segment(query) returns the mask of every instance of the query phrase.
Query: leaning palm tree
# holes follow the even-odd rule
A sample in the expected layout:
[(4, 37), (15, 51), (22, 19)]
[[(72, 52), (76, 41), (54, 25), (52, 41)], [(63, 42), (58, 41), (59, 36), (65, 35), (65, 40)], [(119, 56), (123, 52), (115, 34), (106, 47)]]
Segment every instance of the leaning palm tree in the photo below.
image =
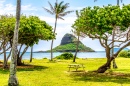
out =
[(16, 14), (16, 22), (14, 32), (13, 40), (12, 51), (12, 55), (10, 65), (10, 73), (9, 77), (8, 86), (18, 86), (19, 84), (16, 76), (16, 72), (17, 60), (17, 52), (18, 38), (18, 31), (20, 20), (20, 16), (21, 4), (21, 0), (17, 0)]
[[(48, 2), (50, 6), (50, 10), (46, 8), (43, 7), (47, 12), (53, 15), (55, 15), (55, 21), (54, 34), (56, 32), (57, 20), (60, 19), (64, 20), (65, 19), (61, 18), (68, 14), (74, 11), (67, 11), (65, 10), (69, 7), (69, 3), (65, 3), (64, 5), (64, 1), (61, 1), (59, 4), (57, 0), (56, 0), (54, 7), (52, 5), (50, 2)], [(53, 45), (53, 41), (54, 41), (52, 38), (51, 47), (51, 62), (53, 58), (53, 50), (52, 52)]]
[[(76, 49), (75, 54), (73, 60), (74, 63), (77, 55), (79, 45), (79, 41), (80, 31), (78, 31), (73, 33), (77, 33), (76, 34), (78, 37), (79, 38), (75, 41), (77, 42), (76, 45)], [(76, 9), (76, 13), (77, 19), (79, 16), (78, 9), (77, 11)]]

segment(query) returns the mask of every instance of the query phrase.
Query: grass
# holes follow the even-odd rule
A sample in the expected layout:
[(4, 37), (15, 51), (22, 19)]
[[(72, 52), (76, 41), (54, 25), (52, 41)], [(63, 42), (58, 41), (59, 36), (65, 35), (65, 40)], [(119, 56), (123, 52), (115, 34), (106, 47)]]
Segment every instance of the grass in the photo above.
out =
[[(97, 58), (95, 59), (84, 59), (86, 60), (81, 59), (77, 59), (76, 62), (76, 63), (80, 63), (85, 65), (85, 68), (86, 72), (68, 72), (68, 70), (67, 66), (72, 63), (72, 60), (60, 60), (56, 62), (50, 62), (46, 59), (39, 60), (37, 59), (33, 59), (33, 62), (31, 63), (30, 64), (28, 60), (24, 60), (24, 64), (25, 62), (27, 65), (23, 67), (24, 66), (19, 66), (17, 69), (17, 75), (20, 85), (21, 86), (130, 86), (130, 59), (128, 58), (117, 58), (116, 60), (118, 67), (118, 69), (110, 69), (103, 74), (99, 74), (92, 72), (91, 71), (95, 70), (104, 63), (105, 63), (106, 59), (101, 59)], [(9, 75), (9, 71), (7, 70), (3, 70), (1, 67), (0, 69), (0, 86), (7, 86)], [(80, 68), (79, 70), (81, 70)]]

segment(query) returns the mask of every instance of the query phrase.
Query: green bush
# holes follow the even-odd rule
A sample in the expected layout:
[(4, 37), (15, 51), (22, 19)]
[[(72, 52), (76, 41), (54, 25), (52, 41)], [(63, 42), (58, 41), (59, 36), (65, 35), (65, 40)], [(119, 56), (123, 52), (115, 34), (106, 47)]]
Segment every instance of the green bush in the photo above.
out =
[(124, 50), (120, 52), (118, 56), (119, 57), (121, 57), (130, 58), (130, 50)]
[(74, 59), (72, 58), (74, 57), (72, 53), (66, 52), (60, 55), (55, 57), (55, 58), (60, 59), (68, 59), (66, 60), (70, 59)]

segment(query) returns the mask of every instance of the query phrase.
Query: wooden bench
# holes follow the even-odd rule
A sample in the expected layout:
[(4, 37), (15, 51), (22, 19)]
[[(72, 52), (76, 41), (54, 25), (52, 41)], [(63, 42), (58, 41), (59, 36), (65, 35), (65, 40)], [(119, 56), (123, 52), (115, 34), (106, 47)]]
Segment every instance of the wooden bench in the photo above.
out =
[(77, 72), (78, 68), (83, 68), (84, 71), (84, 67), (85, 68), (83, 64), (69, 64), (68, 67), (70, 72), (70, 68), (72, 68), (76, 69)]

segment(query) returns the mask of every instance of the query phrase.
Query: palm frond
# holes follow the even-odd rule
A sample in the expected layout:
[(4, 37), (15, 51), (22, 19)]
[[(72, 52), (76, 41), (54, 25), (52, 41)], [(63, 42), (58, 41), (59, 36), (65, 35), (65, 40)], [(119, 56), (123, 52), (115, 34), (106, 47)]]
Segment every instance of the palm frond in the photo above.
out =
[(52, 12), (48, 9), (43, 7), (44, 10), (53, 15), (55, 13)]
[(67, 3), (60, 8), (60, 13), (64, 12), (69, 6), (69, 3)]
[(54, 12), (54, 9), (50, 2), (48, 1), (49, 6), (50, 5), (51, 12)]
[(57, 12), (58, 4), (57, 0), (56, 1), (54, 7), (55, 15)]
[(97, 0), (94, 0), (95, 3)]
[(61, 1), (58, 5), (60, 8), (64, 2), (65, 1)]
[(75, 12), (73, 11), (67, 11), (63, 13), (58, 14), (60, 15), (59, 16), (63, 17), (64, 16), (72, 12)]
[(76, 12), (76, 16), (79, 17), (79, 13), (77, 9)]
[(59, 13), (57, 14), (61, 13), (62, 10), (61, 9), (64, 5), (63, 6), (64, 1), (60, 1), (62, 2), (58, 3), (56, 11), (56, 13)]
[(124, 0), (120, 0), (122, 4), (123, 1)]
[(58, 16), (58, 20), (59, 19), (65, 20), (63, 18)]

